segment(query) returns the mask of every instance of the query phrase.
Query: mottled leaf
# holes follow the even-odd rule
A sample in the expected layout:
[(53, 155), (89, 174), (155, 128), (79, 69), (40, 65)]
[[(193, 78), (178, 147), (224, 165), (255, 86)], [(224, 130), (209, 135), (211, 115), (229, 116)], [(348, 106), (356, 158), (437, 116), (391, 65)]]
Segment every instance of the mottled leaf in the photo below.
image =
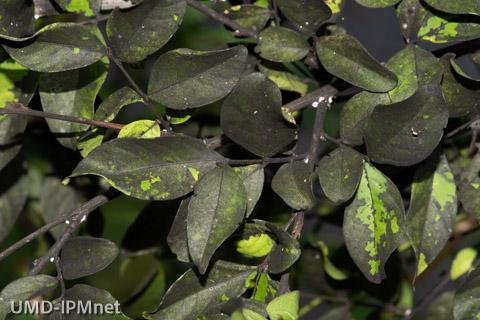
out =
[(233, 168), (236, 173), (240, 176), (243, 181), (245, 187), (247, 198), (247, 202), (246, 215), (247, 219), (253, 211), (262, 193), (265, 179), (264, 170), (261, 165), (249, 165), (251, 166), (237, 167)]
[(61, 252), (60, 261), (63, 277), (68, 280), (77, 279), (86, 276), (91, 275), (104, 269), (114, 261), (120, 251), (114, 243), (106, 239), (81, 236), (83, 237), (75, 237), (68, 240), (63, 247)]
[[(194, 185), (205, 172), (215, 167), (216, 163), (224, 158), (218, 154), (208, 149), (202, 141), (191, 138), (178, 136), (172, 136), (153, 139), (116, 139), (103, 144), (91, 152), (88, 157), (82, 160), (70, 176), (73, 177), (89, 174), (102, 176), (114, 187), (126, 194), (141, 199), (152, 199), (159, 200), (174, 199), (185, 195), (193, 190)], [(118, 156), (112, 158), (112, 153)]]
[(426, 3), (435, 9), (444, 12), (456, 14), (469, 14), (480, 15), (480, 2), (477, 0), (458, 0), (454, 1), (448, 0), (425, 0)]
[(373, 8), (382, 8), (389, 7), (393, 6), (399, 2), (401, 1), (399, 0), (354, 0), (358, 3), (366, 7)]
[(206, 272), (210, 259), (223, 242), (238, 228), (245, 216), (247, 201), (247, 197), (245, 187), (241, 178), (230, 167), (226, 166), (225, 167), (213, 169), (204, 175), (204, 176), (195, 187), (195, 192), (190, 201), (188, 206), (187, 225), (188, 246), (191, 258), (202, 274)]
[(29, 35), (34, 32), (34, 4), (32, 0), (0, 0), (0, 38), (21, 38)]
[(375, 108), (367, 122), (364, 136), (369, 157), (376, 162), (401, 166), (409, 166), (421, 162), (429, 156), (439, 143), (448, 120), (448, 110), (445, 105), (438, 86), (423, 86), (413, 96), (401, 102), (390, 105), (380, 105)]
[(296, 92), (303, 96), (308, 92), (308, 84), (303, 81), (299, 77), (292, 73), (270, 69), (259, 64), (259, 70), (269, 78), (272, 81), (282, 90)]
[(4, 45), (5, 49), (11, 57), (21, 64), (29, 69), (36, 71), (49, 73), (77, 69), (90, 65), (98, 61), (107, 53), (104, 45), (90, 27), (72, 23), (54, 23), (42, 29), (34, 39), (29, 41), (15, 44)]
[(318, 165), (317, 172), (320, 184), (327, 198), (335, 202), (344, 202), (348, 200), (352, 197), (356, 190), (362, 174), (363, 168), (363, 155), (352, 149), (347, 147), (340, 147), (322, 158)]
[(187, 229), (187, 220), (189, 203), (192, 197), (190, 197), (183, 200), (180, 204), (173, 222), (167, 237), (167, 241), (171, 251), (176, 255), (178, 260), (184, 262), (190, 262), (188, 246)]
[(104, 121), (108, 122), (114, 120), (114, 119), (123, 107), (134, 103), (141, 102), (142, 98), (132, 89), (128, 87), (123, 87), (110, 95), (103, 101), (95, 112), (94, 120)]
[(473, 248), (469, 247), (468, 248), (464, 248), (459, 251), (456, 255), (452, 262), (452, 265), (450, 271), (450, 279), (455, 280), (466, 274), (474, 269), (474, 263), (477, 256), (477, 250)]
[(23, 209), (27, 199), (29, 191), (28, 188), (29, 180), (27, 176), (19, 177), (15, 182), (11, 183), (12, 181), (8, 177), (9, 171), (3, 171), (0, 186), (0, 242), (7, 236), (14, 225), (19, 215)]
[(477, 154), (471, 161), (467, 168), (461, 173), (461, 177), (459, 187), (459, 192), (460, 200), (464, 209), (470, 214), (474, 215), (480, 219), (480, 155)]
[(255, 31), (263, 29), (271, 16), (270, 10), (266, 8), (261, 7), (254, 5), (250, 5), (237, 5), (230, 8), (224, 11), (224, 14), (229, 18), (240, 25), (246, 28), (250, 28)]
[(209, 308), (228, 299), (242, 295), (246, 290), (246, 281), (251, 274), (255, 272), (255, 268), (222, 261), (217, 261), (205, 276), (199, 277), (195, 271), (191, 269), (184, 274), (173, 284), (164, 297), (160, 306), (161, 310), (149, 316), (154, 319), (165, 319), (174, 320), (195, 319)]
[(102, 4), (102, 0), (54, 0), (63, 10), (73, 13), (80, 14), (85, 16), (90, 17), (94, 16), (99, 13)]
[(288, 163), (281, 166), (273, 178), (272, 183), (272, 189), (292, 208), (296, 210), (303, 210), (312, 208), (315, 204), (315, 198), (312, 189), (312, 179), (313, 175), (309, 165), (302, 161), (298, 161), (296, 162)]
[(195, 51), (188, 49), (179, 49), (170, 51), (159, 57), (153, 68), (149, 81), (148, 93), (152, 99), (172, 109), (196, 108), (216, 101), (224, 97), (234, 88), (243, 72), (245, 67), (247, 56), (247, 49), (241, 45), (229, 49), (217, 51)]
[(164, 46), (177, 30), (182, 21), (185, 12), (186, 4), (184, 0), (145, 0), (138, 6), (126, 11), (115, 10), (109, 18), (107, 22), (107, 35), (111, 45), (116, 55), (120, 60), (131, 63), (141, 61)]
[(273, 300), (267, 305), (266, 309), (270, 319), (273, 320), (277, 320), (298, 319), (299, 317), (300, 291), (292, 291), (279, 296)]
[(148, 139), (157, 138), (161, 136), (161, 129), (159, 125), (156, 121), (152, 120), (137, 120), (139, 121), (134, 121), (123, 127), (118, 134), (118, 138), (139, 138)]
[(455, 41), (465, 41), (475, 39), (480, 37), (480, 24), (471, 21), (468, 16), (443, 15), (437, 12), (438, 16), (428, 10), (423, 18), (422, 23), (417, 35), (419, 39), (434, 43), (445, 43)]
[(291, 62), (303, 59), (309, 53), (309, 45), (304, 36), (293, 30), (283, 27), (273, 27), (273, 26), (266, 29), (259, 34), (258, 40), (259, 40), (255, 50), (262, 58), (276, 62)]
[(455, 224), (457, 209), (457, 199), (455, 179), (445, 156), (438, 158), (435, 157), (417, 169), (412, 186), (410, 205), (407, 216), (407, 232), (411, 243), (415, 251), (418, 261), (417, 270), (417, 274), (421, 274), (436, 257), (446, 244), (449, 238)]
[(454, 320), (469, 320), (478, 319), (480, 316), (480, 268), (478, 268), (472, 272), (467, 280), (460, 289), (456, 292), (454, 300)]
[(275, 245), (267, 258), (269, 262), (269, 272), (274, 274), (278, 274), (283, 272), (288, 269), (299, 259), (301, 252), (300, 246), (299, 242), (295, 239), (288, 233), (282, 229), (275, 225), (269, 222), (266, 222), (266, 225), (275, 236), (277, 241)]
[(311, 34), (315, 33), (323, 23), (331, 17), (332, 13), (329, 6), (323, 1), (311, 0), (278, 0), (277, 4), (281, 11), (287, 19), (294, 23), (297, 28), (301, 31)]
[(386, 92), (392, 90), (397, 84), (397, 77), (373, 58), (366, 50), (358, 40), (352, 36), (344, 34), (320, 37), (316, 45), (318, 57), (324, 68), (330, 73), (352, 84), (367, 90), (375, 92)]
[(221, 126), (225, 134), (235, 142), (249, 151), (259, 156), (266, 157), (272, 156), (286, 148), (295, 138), (295, 130), (287, 125), (283, 118), (281, 111), (281, 94), (278, 87), (261, 73), (253, 73), (244, 77), (230, 95), (224, 101), (221, 112)]
[(343, 226), (343, 232), (347, 248), (351, 256), (366, 278), (375, 283), (379, 283), (386, 277), (384, 267), (387, 260), (403, 239), (403, 232), (405, 221), (405, 213), (402, 198), (399, 191), (392, 181), (369, 163), (365, 163), (361, 180), (356, 194), (352, 202), (345, 210)]

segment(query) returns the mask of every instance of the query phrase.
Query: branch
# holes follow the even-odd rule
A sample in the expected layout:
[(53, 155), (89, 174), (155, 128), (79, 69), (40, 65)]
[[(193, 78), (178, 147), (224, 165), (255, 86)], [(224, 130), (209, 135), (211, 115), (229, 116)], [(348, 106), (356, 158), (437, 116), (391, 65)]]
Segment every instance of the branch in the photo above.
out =
[(233, 29), (237, 35), (244, 35), (255, 38), (257, 37), (257, 33), (249, 28), (245, 28), (229, 18), (196, 0), (186, 0), (187, 4), (192, 7), (208, 16), (213, 19)]
[(326, 85), (313, 91), (302, 97), (284, 105), (283, 108), (287, 108), (291, 112), (298, 111), (304, 108), (309, 105), (311, 105), (316, 102), (322, 97), (326, 100), (331, 97), (335, 96), (339, 93), (337, 89), (330, 85)]
[(285, 163), (305, 159), (306, 154), (301, 154), (303, 155), (298, 155), (287, 157), (270, 158), (252, 159), (239, 159), (241, 160), (233, 159), (229, 159), (221, 160), (217, 163), (226, 163), (230, 165), (240, 165), (261, 164), (272, 164)]
[(94, 120), (89, 119), (80, 117), (63, 115), (46, 112), (39, 111), (31, 109), (23, 105), (18, 103), (14, 103), (9, 106), (4, 108), (0, 108), (0, 114), (11, 114), (44, 118), (48, 118), (57, 120), (77, 123), (84, 124), (97, 127), (101, 127), (111, 129), (118, 131), (122, 129), (124, 125), (120, 124), (106, 122)]
[(39, 274), (46, 265), (50, 262), (55, 262), (55, 259), (58, 259), (59, 254), (62, 248), (66, 242), (73, 234), (80, 224), (86, 220), (89, 214), (110, 200), (106, 195), (98, 195), (88, 201), (78, 208), (72, 211), (68, 218), (65, 219), (65, 223), (68, 225), (64, 232), (61, 236), (49, 250), (46, 255), (42, 257), (34, 262), (34, 266), (28, 275), (35, 275)]

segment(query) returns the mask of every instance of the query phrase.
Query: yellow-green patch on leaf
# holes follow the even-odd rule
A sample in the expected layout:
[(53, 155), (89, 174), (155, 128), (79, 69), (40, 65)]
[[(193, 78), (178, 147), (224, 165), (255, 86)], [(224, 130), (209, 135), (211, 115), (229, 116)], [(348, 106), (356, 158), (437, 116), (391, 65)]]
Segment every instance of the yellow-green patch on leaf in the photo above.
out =
[(135, 121), (123, 127), (119, 133), (117, 138), (157, 138), (161, 136), (161, 129), (157, 122), (150, 120), (138, 120), (140, 121)]
[(467, 273), (473, 268), (473, 264), (477, 256), (477, 250), (473, 248), (464, 248), (458, 252), (453, 261), (452, 266), (450, 272), (450, 276), (453, 281), (459, 278), (463, 275)]
[(23, 79), (28, 73), (28, 69), (27, 69), (10, 58), (0, 63), (0, 108), (4, 107), (9, 103), (18, 101), (13, 90), (15, 87), (15, 83)]
[(83, 14), (86, 16), (94, 16), (94, 12), (92, 10), (90, 6), (89, 0), (71, 0), (65, 7), (66, 10), (70, 12), (78, 13)]
[(275, 243), (275, 242), (269, 235), (264, 233), (264, 234), (250, 236), (247, 240), (241, 240), (237, 242), (237, 251), (240, 253), (250, 257), (262, 257), (267, 255), (272, 249)]

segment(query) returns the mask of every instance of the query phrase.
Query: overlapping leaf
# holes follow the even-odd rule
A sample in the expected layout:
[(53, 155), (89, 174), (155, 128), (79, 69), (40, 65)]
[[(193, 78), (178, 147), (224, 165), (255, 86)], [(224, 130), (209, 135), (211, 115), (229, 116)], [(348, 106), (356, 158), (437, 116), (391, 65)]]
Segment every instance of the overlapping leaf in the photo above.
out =
[(358, 3), (366, 7), (373, 8), (383, 8), (393, 6), (399, 2), (401, 1), (399, 0), (354, 0)]
[(255, 50), (262, 58), (276, 62), (290, 62), (302, 59), (309, 53), (309, 45), (304, 36), (293, 30), (283, 27), (270, 27), (261, 32), (258, 38), (259, 40)]
[(476, 216), (480, 218), (480, 155), (476, 155), (471, 161), (469, 165), (461, 174), (461, 178), (459, 186), (459, 190), (460, 200), (464, 209), (469, 213)]
[(95, 16), (100, 11), (102, 0), (55, 0), (56, 3), (64, 10), (69, 12), (83, 15), (89, 17)]
[(457, 292), (456, 292), (454, 300), (454, 320), (463, 320), (478, 319), (480, 315), (480, 269), (478, 268), (470, 274), (469, 278)]
[(426, 0), (425, 2), (432, 7), (440, 11), (456, 14), (469, 14), (480, 15), (480, 3), (476, 0), (459, 0), (455, 1), (443, 0)]
[(320, 25), (331, 17), (332, 13), (328, 5), (326, 5), (324, 1), (308, 0), (278, 0), (277, 4), (284, 15), (295, 24), (298, 29), (307, 33), (314, 33), (319, 29)]
[(315, 203), (315, 198), (312, 189), (312, 173), (309, 165), (302, 161), (296, 161), (298, 162), (288, 163), (279, 168), (272, 181), (272, 188), (292, 209), (301, 210), (312, 208)]
[(299, 242), (295, 239), (287, 232), (275, 225), (269, 222), (264, 223), (270, 230), (270, 232), (274, 234), (277, 239), (277, 241), (275, 245), (267, 258), (269, 262), (269, 270), (271, 273), (278, 274), (283, 272), (291, 267), (300, 257), (301, 251)]
[(0, 25), (0, 38), (21, 38), (30, 35), (34, 32), (34, 6), (33, 1), (21, 0), (1, 0), (0, 3)]
[[(0, 239), (1, 242), (8, 234), (15, 223), (19, 215), (23, 209), (28, 197), (28, 185), (29, 181), (27, 176), (20, 177), (16, 182), (12, 182), (10, 177), (6, 176), (9, 172), (3, 172), (2, 182), (0, 185)], [(14, 175), (11, 171), (10, 174)]]
[(237, 167), (233, 168), (243, 181), (246, 191), (247, 199), (246, 218), (250, 215), (254, 209), (262, 193), (264, 184), (265, 176), (263, 167), (260, 165), (251, 165), (243, 167)]
[(268, 8), (264, 8), (259, 6), (246, 4), (244, 5), (239, 5), (231, 7), (223, 12), (229, 18), (245, 28), (250, 28), (255, 31), (263, 29), (270, 18), (271, 17), (271, 13)]

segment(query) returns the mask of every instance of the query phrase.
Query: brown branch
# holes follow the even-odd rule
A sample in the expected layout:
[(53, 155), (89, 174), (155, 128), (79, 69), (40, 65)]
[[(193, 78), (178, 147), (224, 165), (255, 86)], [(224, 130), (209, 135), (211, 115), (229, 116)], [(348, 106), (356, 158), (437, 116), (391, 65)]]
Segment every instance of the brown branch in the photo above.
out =
[(335, 96), (339, 93), (337, 89), (330, 85), (326, 85), (311, 92), (304, 96), (286, 104), (282, 107), (287, 109), (291, 112), (298, 111), (308, 106), (318, 102), (319, 98), (323, 97), (325, 102), (331, 97)]
[(230, 165), (240, 165), (261, 164), (272, 164), (285, 163), (305, 159), (306, 154), (301, 154), (303, 155), (299, 155), (288, 157), (269, 158), (253, 159), (229, 159), (221, 160), (217, 163), (226, 163)]
[(257, 37), (257, 33), (251, 29), (243, 27), (234, 21), (230, 19), (224, 15), (207, 6), (196, 0), (186, 0), (187, 4), (191, 7), (203, 13), (213, 19), (235, 30), (236, 35), (244, 35), (255, 38)]

